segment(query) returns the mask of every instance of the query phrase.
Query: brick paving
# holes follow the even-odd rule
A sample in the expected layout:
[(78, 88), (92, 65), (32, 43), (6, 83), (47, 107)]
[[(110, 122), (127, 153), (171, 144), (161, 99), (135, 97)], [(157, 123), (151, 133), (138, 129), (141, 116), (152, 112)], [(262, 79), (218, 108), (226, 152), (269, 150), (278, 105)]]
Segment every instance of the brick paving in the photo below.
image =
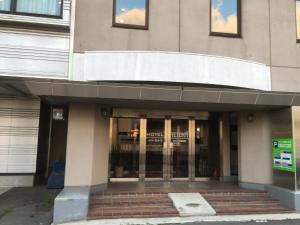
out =
[(129, 188), (126, 190), (116, 186), (111, 187), (108, 191), (91, 194), (88, 219), (105, 219), (128, 218), (145, 218), (168, 217), (175, 217), (179, 216), (178, 212), (173, 206), (172, 202), (167, 195), (170, 192), (175, 192), (179, 193), (184, 192), (198, 192), (207, 200), (216, 211), (218, 215), (229, 215), (258, 214), (289, 213), (294, 212), (294, 210), (283, 207), (278, 200), (271, 198), (267, 193), (253, 190), (242, 189), (235, 185), (229, 186), (215, 185), (209, 188), (207, 187), (176, 188), (176, 185), (172, 187), (160, 187), (152, 188), (142, 187)]

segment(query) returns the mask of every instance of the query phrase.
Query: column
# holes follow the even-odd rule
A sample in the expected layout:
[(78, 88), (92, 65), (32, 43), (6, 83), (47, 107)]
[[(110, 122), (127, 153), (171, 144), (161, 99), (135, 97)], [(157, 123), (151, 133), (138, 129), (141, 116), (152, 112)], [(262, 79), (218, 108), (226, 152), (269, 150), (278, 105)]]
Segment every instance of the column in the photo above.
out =
[(251, 188), (263, 190), (265, 184), (272, 184), (273, 180), (272, 162), (271, 139), (271, 129), (270, 116), (268, 111), (248, 111), (244, 112), (240, 112), (239, 115), (238, 129), (239, 149), (239, 181), (241, 186), (247, 188)]
[(90, 192), (105, 189), (107, 184), (108, 178), (109, 144), (109, 117), (105, 117), (101, 115), (101, 108), (99, 105), (95, 104), (71, 103), (69, 107), (69, 117), (67, 143), (66, 168), (65, 177), (65, 189), (59, 194), (55, 200), (54, 211), (54, 224), (75, 220), (83, 220), (87, 218)]

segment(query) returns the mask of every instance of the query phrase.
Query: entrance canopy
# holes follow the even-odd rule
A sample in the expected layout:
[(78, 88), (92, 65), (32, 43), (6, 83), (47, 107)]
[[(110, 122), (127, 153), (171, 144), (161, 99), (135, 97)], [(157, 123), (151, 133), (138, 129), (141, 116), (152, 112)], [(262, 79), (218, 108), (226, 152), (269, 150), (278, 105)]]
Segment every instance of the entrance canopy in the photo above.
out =
[(187, 84), (178, 84), (174, 86), (167, 86), (161, 83), (149, 84), (123, 83), (97, 82), (73, 82), (60, 80), (18, 79), (1, 80), (0, 89), (0, 95), (5, 96), (30, 97), (39, 97), (43, 96), (53, 100), (64, 101), (84, 101), (97, 102), (114, 106), (137, 106), (137, 101), (142, 108), (146, 108), (148, 103), (151, 108), (155, 107), (164, 108), (184, 107), (186, 110), (190, 108), (198, 110), (226, 110), (255, 109), (294, 106), (300, 106), (300, 93), (294, 93), (273, 92), (244, 89), (233, 89), (226, 87), (211, 86), (205, 87), (194, 86)]

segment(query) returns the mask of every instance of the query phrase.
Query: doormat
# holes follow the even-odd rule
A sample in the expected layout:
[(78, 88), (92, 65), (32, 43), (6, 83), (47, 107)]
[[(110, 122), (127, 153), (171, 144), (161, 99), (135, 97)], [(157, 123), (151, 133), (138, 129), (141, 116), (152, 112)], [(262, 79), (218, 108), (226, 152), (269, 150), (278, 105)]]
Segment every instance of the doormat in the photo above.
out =
[(177, 210), (178, 211), (180, 216), (182, 217), (195, 216), (211, 216), (216, 214), (215, 210), (214, 210), (208, 202), (203, 198), (201, 194), (197, 193), (168, 193), (169, 198), (172, 200), (174, 206)]

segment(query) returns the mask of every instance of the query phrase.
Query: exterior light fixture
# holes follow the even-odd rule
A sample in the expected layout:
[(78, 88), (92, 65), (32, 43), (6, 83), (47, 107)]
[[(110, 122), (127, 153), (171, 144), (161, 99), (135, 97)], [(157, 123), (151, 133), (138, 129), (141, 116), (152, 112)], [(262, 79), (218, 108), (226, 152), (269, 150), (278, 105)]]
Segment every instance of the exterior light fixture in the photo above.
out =
[(251, 113), (250, 112), (247, 116), (247, 120), (250, 124), (251, 121), (252, 123), (254, 119), (254, 115)]

